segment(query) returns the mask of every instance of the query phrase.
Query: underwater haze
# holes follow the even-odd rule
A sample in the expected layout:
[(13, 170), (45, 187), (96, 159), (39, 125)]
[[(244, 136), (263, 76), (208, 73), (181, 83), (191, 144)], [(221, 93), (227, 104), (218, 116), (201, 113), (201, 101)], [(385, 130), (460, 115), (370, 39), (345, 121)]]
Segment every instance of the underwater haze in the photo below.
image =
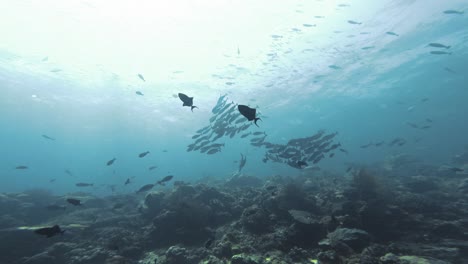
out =
[(237, 0), (172, 0), (168, 1), (134, 0), (41, 0), (0, 0), (0, 264), (256, 264), (289, 263), (345, 264), (468, 263), (468, 0)]

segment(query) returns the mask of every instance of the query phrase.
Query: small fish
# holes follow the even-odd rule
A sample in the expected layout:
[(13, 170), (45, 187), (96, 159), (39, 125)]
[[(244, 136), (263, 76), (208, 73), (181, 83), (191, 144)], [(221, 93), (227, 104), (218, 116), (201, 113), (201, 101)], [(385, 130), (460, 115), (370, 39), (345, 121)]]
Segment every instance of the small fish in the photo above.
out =
[(221, 151), (221, 149), (219, 148), (212, 148), (214, 149), (210, 149), (207, 153), (209, 155), (211, 155)]
[(425, 125), (427, 126), (422, 126), (421, 129), (428, 129), (432, 127), (429, 125)]
[(237, 51), (238, 57), (240, 54), (240, 50), (238, 46)]
[(140, 91), (139, 91), (134, 92), (138, 95), (143, 96), (145, 95)]
[(339, 150), (344, 153), (347, 154), (348, 154), (348, 151), (342, 148), (339, 149)]
[(388, 31), (390, 32), (386, 32), (387, 35), (398, 36), (400, 36), (396, 33), (392, 32)]
[(30, 168), (28, 166), (20, 165), (21, 166), (18, 166), (14, 169), (22, 170)]
[(457, 74), (457, 72), (447, 67), (444, 67), (444, 70), (451, 73), (456, 74)]
[(114, 210), (123, 208), (125, 205), (124, 203), (117, 203), (111, 208)]
[(439, 55), (448, 55), (452, 54), (451, 52), (439, 51), (431, 51), (430, 54)]
[(254, 121), (255, 124), (258, 128), (257, 121), (260, 120), (262, 119), (256, 117), (256, 109), (248, 107), (249, 106), (243, 105), (238, 105), (238, 109), (241, 114), (245, 117), (246, 117), (248, 121)]
[(125, 185), (131, 184), (130, 183), (130, 178), (127, 178), (127, 179), (124, 184)]
[(332, 69), (338, 70), (342, 68), (341, 67), (334, 65), (329, 65), (328, 67)]
[(250, 135), (251, 135), (250, 131), (249, 133), (244, 133), (246, 134), (241, 135), (241, 138), (244, 138)]
[(150, 170), (150, 171), (155, 169), (158, 167), (156, 166), (152, 166), (147, 169)]
[(137, 193), (145, 192), (151, 190), (154, 186), (154, 184), (148, 184), (143, 186), (137, 191), (135, 192)]
[(179, 99), (183, 102), (183, 106), (187, 106), (191, 107), (191, 111), (193, 112), (193, 109), (198, 107), (193, 105), (193, 97), (190, 97), (182, 93), (178, 93), (178, 95)]
[(264, 132), (254, 132), (253, 134), (254, 136), (263, 135), (261, 134), (266, 135), (266, 133)]
[(137, 74), (137, 75), (141, 80), (145, 82), (145, 79), (142, 74)]
[(463, 172), (464, 170), (464, 169), (456, 167), (451, 167), (447, 169), (454, 172)]
[(335, 153), (331, 153), (330, 155), (329, 153), (329, 158), (330, 158), (334, 157)]
[(114, 158), (110, 160), (106, 163), (108, 167), (109, 166), (112, 165), (116, 160), (116, 158)]
[(298, 168), (303, 169), (309, 165), (304, 161), (298, 161), (297, 164)]
[(55, 177), (54, 179), (50, 179), (49, 182), (52, 183), (56, 181)]
[(63, 205), (59, 205), (53, 204), (51, 205), (49, 205), (45, 207), (48, 210), (52, 211), (56, 211), (65, 210), (66, 208), (67, 207)]
[(358, 22), (351, 20), (346, 21), (350, 24), (359, 25), (363, 23), (359, 22)]
[(44, 57), (41, 61), (43, 62), (48, 61), (48, 56)]
[(431, 47), (442, 48), (448, 49), (452, 46), (447, 46), (443, 44), (437, 43), (431, 43), (427, 45)]
[(167, 175), (169, 176), (165, 176), (162, 180), (158, 181), (157, 180), (157, 184), (162, 185), (164, 186), (166, 182), (171, 181), (169, 180), (173, 179), (174, 176), (172, 175)]
[(148, 153), (149, 155), (150, 151), (146, 151), (146, 152), (141, 153), (137, 156), (140, 158), (141, 158), (145, 157)]
[(226, 82), (225, 84), (230, 86), (235, 84), (235, 82)]
[(53, 138), (49, 136), (44, 134), (44, 135), (41, 136), (44, 138), (50, 140), (55, 141), (55, 138)]
[(303, 24), (304, 27), (316, 27), (316, 24)]
[(70, 198), (66, 199), (67, 202), (75, 206), (80, 206), (82, 205), (80, 200), (72, 198)]
[(94, 185), (90, 183), (89, 183), (76, 183), (75, 185), (78, 187), (90, 187)]
[(434, 121), (432, 119), (428, 118), (426, 118), (426, 122), (432, 123)]
[(63, 172), (70, 176), (73, 176), (72, 172), (69, 170), (67, 169)]
[(57, 225), (52, 226), (54, 227), (50, 227), (40, 228), (33, 231), (37, 234), (46, 236), (48, 238), (52, 237), (58, 234), (62, 234), (66, 231), (65, 230), (61, 230), (59, 226)]
[(464, 14), (464, 11), (450, 10), (446, 10), (442, 12), (445, 14), (456, 14), (460, 15)]

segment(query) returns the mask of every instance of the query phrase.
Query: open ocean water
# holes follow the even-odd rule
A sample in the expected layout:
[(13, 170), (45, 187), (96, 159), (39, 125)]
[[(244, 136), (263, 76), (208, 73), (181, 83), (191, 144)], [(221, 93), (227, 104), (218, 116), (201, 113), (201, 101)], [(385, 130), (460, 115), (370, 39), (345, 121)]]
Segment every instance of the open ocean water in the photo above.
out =
[(0, 212), (0, 264), (15, 263), (40, 264), (149, 263), (468, 263), (468, 0), (231, 1), (170, 1), (4, 0), (0, 2)]

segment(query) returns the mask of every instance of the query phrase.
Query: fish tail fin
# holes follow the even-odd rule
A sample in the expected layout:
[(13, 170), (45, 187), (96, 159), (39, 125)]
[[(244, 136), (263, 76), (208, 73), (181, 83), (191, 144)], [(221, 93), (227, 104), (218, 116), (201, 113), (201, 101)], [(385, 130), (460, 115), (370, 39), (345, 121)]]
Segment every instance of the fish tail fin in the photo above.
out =
[(192, 113), (194, 108), (199, 108), (196, 106), (191, 106), (191, 109)]
[(262, 121), (261, 118), (256, 118), (255, 117), (254, 122), (257, 127), (259, 127), (257, 123), (258, 120)]

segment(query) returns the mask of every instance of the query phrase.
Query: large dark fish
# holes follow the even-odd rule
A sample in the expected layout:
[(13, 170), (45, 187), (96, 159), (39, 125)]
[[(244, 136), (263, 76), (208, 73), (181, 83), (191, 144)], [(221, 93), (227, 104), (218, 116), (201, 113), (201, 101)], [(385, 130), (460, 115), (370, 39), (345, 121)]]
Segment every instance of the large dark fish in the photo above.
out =
[(447, 14), (458, 14), (460, 15), (465, 13), (463, 11), (451, 10), (446, 10), (442, 13)]
[(78, 187), (89, 187), (94, 185), (90, 183), (89, 183), (76, 183), (75, 185)]
[(80, 206), (82, 205), (80, 200), (72, 198), (70, 198), (66, 199), (67, 202), (75, 206)]
[(193, 97), (189, 97), (186, 95), (182, 93), (178, 93), (178, 95), (179, 99), (183, 102), (183, 106), (187, 106), (191, 107), (191, 108), (192, 113), (194, 108), (198, 108), (198, 107), (193, 105)]
[(44, 134), (44, 135), (41, 136), (44, 138), (50, 140), (55, 141), (55, 138), (53, 138), (49, 136)]
[(247, 121), (251, 121), (253, 120), (256, 126), (258, 126), (257, 123), (258, 120), (262, 120), (261, 119), (256, 117), (256, 109), (248, 107), (249, 106), (243, 105), (238, 105), (238, 109), (241, 114), (249, 120)]
[(143, 96), (145, 95), (140, 91), (139, 91), (134, 92), (138, 95)]
[(439, 43), (431, 43), (427, 45), (431, 47), (442, 48), (449, 49), (451, 46), (444, 45)]
[(136, 193), (146, 192), (147, 191), (151, 190), (154, 186), (154, 184), (149, 184), (142, 186)]
[(19, 166), (18, 166), (14, 169), (19, 169), (17, 170), (22, 169), (20, 170), (28, 169), (28, 166), (21, 165)]
[(144, 157), (151, 152), (147, 151), (145, 152), (141, 153), (138, 155), (139, 158), (143, 158)]
[(130, 183), (130, 178), (127, 178), (127, 179), (124, 184), (125, 185), (131, 184)]
[(156, 184), (163, 185), (167, 182), (171, 180), (174, 176), (172, 175), (167, 175), (169, 176), (165, 176), (162, 180), (156, 182), (158, 183)]
[(108, 166), (109, 166), (113, 164), (115, 162), (116, 158), (114, 158), (110, 160), (106, 163), (107, 165)]
[(40, 228), (33, 231), (37, 234), (46, 236), (48, 238), (52, 237), (58, 234), (62, 234), (66, 231), (65, 230), (61, 230), (59, 226), (57, 225), (55, 225), (51, 227)]

